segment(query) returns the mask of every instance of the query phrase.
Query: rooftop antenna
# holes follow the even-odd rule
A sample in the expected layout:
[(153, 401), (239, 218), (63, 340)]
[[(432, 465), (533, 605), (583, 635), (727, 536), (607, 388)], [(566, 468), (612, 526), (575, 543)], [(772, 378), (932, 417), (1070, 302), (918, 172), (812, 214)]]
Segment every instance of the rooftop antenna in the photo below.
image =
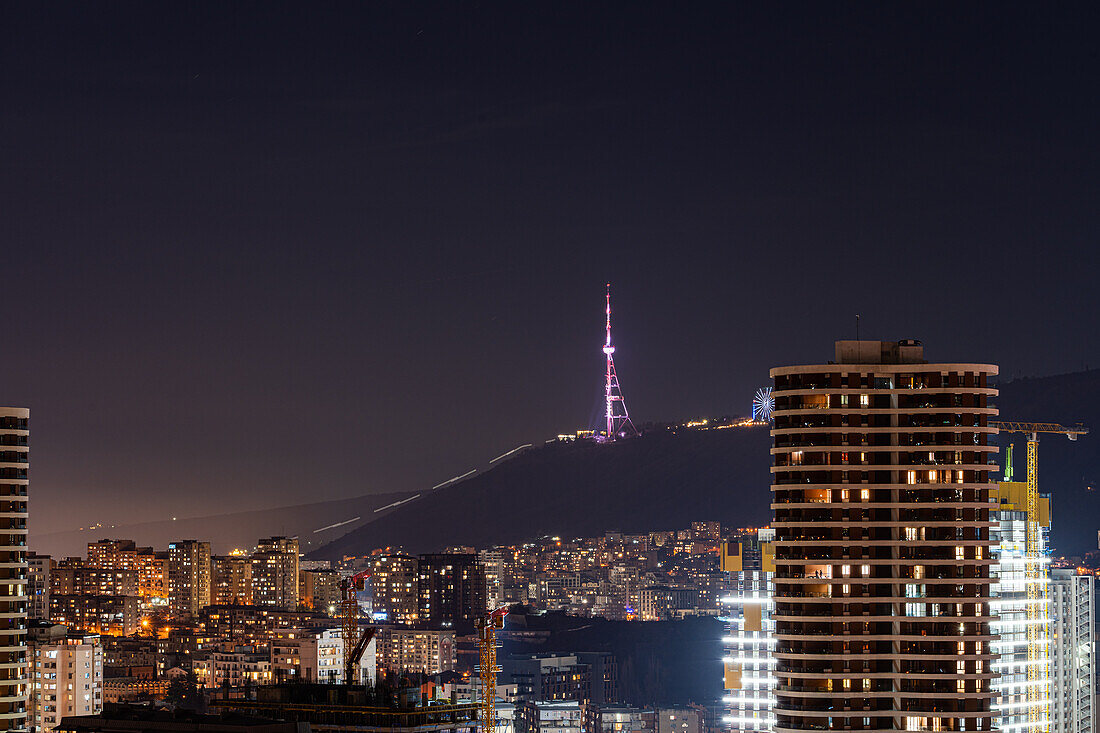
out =
[(860, 317), (858, 312), (855, 317), (855, 322), (856, 340), (858, 341), (860, 340), (859, 329), (859, 325)]
[[(606, 427), (606, 437), (610, 440), (629, 427), (630, 432), (638, 433), (629, 416), (621, 390), (614, 365), (613, 356), (615, 349), (611, 341), (611, 328), (610, 283), (607, 283), (606, 300), (606, 337), (603, 349), (606, 359), (605, 409)], [(616, 409), (617, 403), (621, 409)]]

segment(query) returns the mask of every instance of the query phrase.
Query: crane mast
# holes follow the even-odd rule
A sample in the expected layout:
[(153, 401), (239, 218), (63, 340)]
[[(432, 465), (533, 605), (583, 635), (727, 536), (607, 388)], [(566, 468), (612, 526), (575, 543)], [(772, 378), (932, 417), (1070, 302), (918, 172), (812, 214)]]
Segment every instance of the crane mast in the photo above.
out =
[(364, 651), (376, 632), (373, 626), (359, 633), (359, 606), (356, 592), (362, 588), (365, 580), (371, 576), (371, 571), (363, 571), (341, 581), (340, 585), (342, 593), (341, 604), (342, 628), (342, 636), (344, 647), (344, 658), (345, 684), (350, 685), (355, 683), (355, 670)]
[(1037, 458), (1039, 433), (1064, 434), (1072, 441), (1089, 432), (1084, 426), (1067, 427), (1052, 423), (992, 422), (990, 426), (1002, 432), (1024, 434), (1027, 439), (1027, 475), (1026, 498), (1027, 518), (1025, 536), (1025, 588), (1027, 597), (1026, 612), (1028, 722), (1031, 729), (1046, 733), (1050, 731), (1049, 684), (1049, 647), (1043, 649), (1041, 631), (1050, 623), (1047, 608), (1047, 587), (1043, 580), (1040, 538), (1039, 498), (1037, 480)]
[(508, 612), (507, 607), (501, 607), (476, 620), (475, 624), (478, 636), (479, 656), (479, 672), (481, 683), (481, 693), (479, 703), (479, 716), (483, 733), (494, 733), (496, 725), (496, 680), (500, 668), (497, 663), (496, 648), (497, 650), (496, 631), (504, 628), (504, 618)]

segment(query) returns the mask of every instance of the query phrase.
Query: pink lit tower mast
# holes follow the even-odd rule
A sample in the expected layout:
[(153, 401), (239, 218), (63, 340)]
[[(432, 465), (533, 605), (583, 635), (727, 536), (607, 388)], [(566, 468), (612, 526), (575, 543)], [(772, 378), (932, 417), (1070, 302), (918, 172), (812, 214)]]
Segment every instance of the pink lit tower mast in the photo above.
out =
[[(615, 349), (611, 341), (611, 328), (610, 283), (608, 283), (606, 297), (606, 338), (603, 352), (606, 357), (605, 414), (606, 418), (606, 438), (610, 440), (629, 429), (633, 434), (637, 432), (629, 416), (621, 390), (615, 368), (613, 357)], [(616, 408), (617, 403), (621, 408)]]

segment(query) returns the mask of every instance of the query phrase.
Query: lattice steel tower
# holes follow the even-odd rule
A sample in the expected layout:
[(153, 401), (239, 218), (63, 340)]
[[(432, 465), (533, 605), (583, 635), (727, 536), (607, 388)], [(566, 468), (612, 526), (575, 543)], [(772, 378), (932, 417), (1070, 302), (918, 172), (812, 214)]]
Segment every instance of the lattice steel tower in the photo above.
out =
[(611, 439), (627, 430), (633, 433), (637, 432), (629, 416), (621, 390), (614, 365), (613, 356), (615, 349), (611, 342), (611, 327), (610, 284), (608, 282), (606, 296), (606, 337), (603, 349), (606, 359), (605, 405), (606, 431), (607, 438)]

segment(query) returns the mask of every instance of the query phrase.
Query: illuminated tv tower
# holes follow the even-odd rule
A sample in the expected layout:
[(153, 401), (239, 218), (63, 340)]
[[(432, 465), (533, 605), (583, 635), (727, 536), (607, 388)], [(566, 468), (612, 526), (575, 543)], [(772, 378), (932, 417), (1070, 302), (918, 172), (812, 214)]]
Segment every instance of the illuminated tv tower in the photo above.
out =
[[(611, 342), (610, 301), (610, 283), (608, 283), (606, 298), (606, 338), (603, 352), (606, 356), (605, 412), (606, 420), (606, 435), (608, 440), (612, 439), (627, 428), (632, 432), (637, 432), (629, 416), (621, 390), (614, 365), (613, 354), (615, 349)], [(616, 403), (621, 407), (620, 411), (615, 408)]]

